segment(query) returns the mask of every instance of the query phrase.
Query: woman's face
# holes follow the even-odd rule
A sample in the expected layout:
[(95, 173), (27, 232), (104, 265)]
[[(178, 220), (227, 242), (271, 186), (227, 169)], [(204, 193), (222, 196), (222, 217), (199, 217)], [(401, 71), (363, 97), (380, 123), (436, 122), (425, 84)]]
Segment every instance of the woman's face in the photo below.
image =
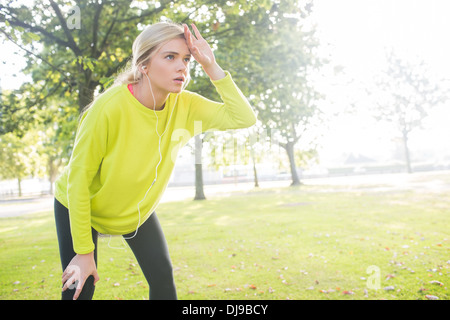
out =
[[(170, 41), (163, 45), (153, 56), (147, 66), (148, 75), (152, 85), (152, 90), (157, 90), (163, 94), (167, 94), (171, 92), (178, 93), (182, 91), (183, 86), (187, 80), (187, 76), (189, 71), (189, 65), (191, 58), (191, 54), (186, 43), (185, 39), (178, 38)], [(144, 81), (146, 78), (144, 75)]]

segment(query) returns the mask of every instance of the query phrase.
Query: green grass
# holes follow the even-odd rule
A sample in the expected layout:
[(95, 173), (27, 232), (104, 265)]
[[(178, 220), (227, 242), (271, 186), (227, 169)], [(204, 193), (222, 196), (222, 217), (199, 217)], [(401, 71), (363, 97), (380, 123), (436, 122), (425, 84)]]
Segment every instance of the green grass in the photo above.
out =
[[(165, 232), (172, 258), (179, 299), (369, 299), (396, 299), (421, 300), (432, 294), (442, 300), (449, 300), (450, 240), (450, 198), (447, 191), (434, 192), (396, 190), (374, 192), (371, 187), (348, 191), (345, 187), (306, 186), (236, 192), (227, 197), (210, 197), (205, 201), (183, 201), (159, 204), (157, 213)], [(0, 219), (0, 299), (59, 299), (61, 269), (52, 211), (19, 217)], [(132, 253), (119, 238), (113, 237), (110, 245), (121, 249), (108, 248), (109, 238), (99, 238), (99, 280), (94, 299), (148, 299), (148, 286)], [(379, 290), (368, 285), (377, 275), (366, 272), (371, 265), (379, 268)]]

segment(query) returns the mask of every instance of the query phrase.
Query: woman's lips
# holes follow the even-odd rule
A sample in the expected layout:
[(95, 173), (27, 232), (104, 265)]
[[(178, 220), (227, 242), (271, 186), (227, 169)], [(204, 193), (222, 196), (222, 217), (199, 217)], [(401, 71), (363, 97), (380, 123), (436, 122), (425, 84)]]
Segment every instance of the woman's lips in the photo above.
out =
[(184, 83), (184, 79), (182, 78), (177, 78), (173, 80), (175, 83), (179, 84), (183, 84)]

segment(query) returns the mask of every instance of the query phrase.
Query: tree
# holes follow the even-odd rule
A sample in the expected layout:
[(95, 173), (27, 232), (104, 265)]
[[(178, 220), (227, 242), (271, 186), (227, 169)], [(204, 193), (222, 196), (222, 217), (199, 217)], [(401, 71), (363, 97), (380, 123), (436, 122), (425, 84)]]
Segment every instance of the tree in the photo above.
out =
[[(41, 176), (47, 176), (49, 183), (49, 192), (53, 194), (53, 185), (62, 167), (66, 165), (70, 156), (73, 145), (73, 134), (76, 130), (78, 121), (78, 114), (63, 101), (51, 99), (51, 106), (49, 106), (54, 112), (45, 113), (46, 117), (41, 123), (37, 129), (39, 129), (40, 142), (38, 152), (43, 160), (45, 167)], [(61, 115), (64, 121), (60, 119)]]
[[(294, 147), (311, 126), (316, 126), (319, 119), (320, 113), (317, 103), (322, 97), (320, 93), (316, 91), (309, 77), (312, 70), (320, 67), (325, 62), (318, 58), (316, 50), (318, 44), (313, 28), (307, 31), (303, 27), (301, 18), (304, 17), (304, 10), (300, 10), (300, 14), (291, 18), (282, 20), (277, 24), (269, 35), (270, 50), (265, 51), (260, 61), (264, 68), (261, 90), (255, 99), (259, 117), (265, 129), (271, 132), (271, 136), (275, 143), (282, 147), (287, 153), (290, 165), (292, 180), (292, 185), (299, 185), (300, 181), (296, 169)], [(312, 10), (311, 6), (306, 6), (307, 10)]]
[[(238, 15), (254, 3), (242, 0), (231, 2), (223, 0), (219, 1), (202, 0), (188, 1), (167, 0), (157, 1), (130, 1), (126, 0), (108, 1), (94, 1), (82, 0), (73, 2), (50, 0), (33, 3), (32, 7), (27, 4), (0, 0), (0, 32), (27, 54), (27, 66), (24, 71), (32, 75), (32, 82), (25, 84), (19, 89), (2, 98), (0, 112), (2, 128), (0, 134), (11, 132), (21, 135), (40, 121), (42, 114), (49, 113), (48, 100), (57, 97), (64, 99), (80, 113), (92, 100), (96, 93), (107, 87), (113, 77), (130, 59), (132, 43), (144, 26), (162, 20), (170, 20), (182, 22), (198, 21), (200, 30), (206, 30), (205, 38), (214, 41), (236, 31), (236, 27), (225, 24), (220, 31), (216, 32), (224, 13)], [(210, 85), (200, 91), (207, 92), (213, 89)]]
[(0, 179), (17, 179), (18, 191), (19, 198), (22, 195), (22, 183), (23, 179), (35, 175), (37, 170), (39, 167), (39, 157), (37, 153), (36, 146), (38, 137), (35, 131), (29, 131), (26, 135), (20, 138), (11, 133), (0, 136)]
[[(28, 60), (28, 69), (32, 69), (32, 78), (35, 83), (44, 79), (44, 85), (38, 87), (41, 91), (48, 92), (49, 96), (69, 91), (71, 99), (80, 111), (91, 101), (96, 91), (103, 86), (105, 79), (112, 76), (125, 65), (130, 55), (132, 42), (139, 32), (135, 25), (151, 23), (158, 19), (160, 14), (174, 3), (170, 1), (151, 2), (147, 3), (138, 2), (134, 5), (130, 5), (130, 1), (123, 0), (113, 1), (78, 1), (72, 6), (63, 1), (37, 1), (30, 7), (9, 1), (0, 3), (0, 22), (4, 22), (5, 28), (1, 32), (8, 38), (29, 53)], [(44, 47), (40, 52), (35, 46), (36, 41)], [(39, 64), (39, 68), (32, 67)], [(42, 98), (40, 102), (46, 101)]]
[[(235, 74), (239, 74), (238, 85), (246, 96), (257, 95), (266, 88), (272, 88), (284, 77), (266, 79), (260, 76), (277, 73), (277, 65), (268, 65), (272, 43), (279, 34), (288, 34), (292, 25), (286, 21), (298, 20), (309, 11), (309, 2), (299, 7), (297, 0), (278, 1), (272, 0), (252, 1), (240, 0), (229, 1), (191, 0), (132, 1), (124, 0), (111, 1), (91, 0), (67, 1), (59, 0), (37, 1), (32, 6), (23, 2), (0, 0), (0, 33), (27, 53), (28, 62), (24, 72), (31, 75), (32, 81), (23, 85), (20, 89), (2, 98), (0, 112), (2, 128), (0, 134), (11, 132), (22, 134), (51, 115), (50, 99), (63, 100), (79, 113), (92, 99), (99, 92), (108, 86), (112, 78), (129, 60), (133, 41), (143, 26), (162, 20), (171, 20), (183, 23), (196, 22), (203, 36), (217, 49), (217, 59), (224, 68)], [(190, 84), (189, 88), (211, 99), (218, 99), (216, 92), (197, 64), (193, 71), (197, 77)], [(287, 60), (291, 57), (280, 51), (280, 60)], [(60, 116), (66, 116), (69, 112), (58, 110)], [(284, 67), (282, 73), (292, 70)], [(283, 40), (292, 41), (294, 36)]]
[(206, 198), (204, 194), (203, 181), (202, 156), (202, 138), (198, 135), (194, 137), (195, 141), (195, 194), (194, 200), (205, 200)]
[(377, 89), (374, 93), (376, 106), (374, 110), (374, 115), (376, 119), (392, 123), (396, 130), (400, 133), (403, 144), (406, 169), (408, 173), (412, 173), (411, 162), (411, 158), (408, 144), (410, 133), (414, 130), (421, 128), (423, 121), (434, 107), (448, 100), (450, 91), (441, 87), (442, 81), (432, 81), (427, 67), (423, 61), (417, 63), (413, 63), (399, 57), (393, 51), (387, 52), (387, 69), (383, 75), (376, 80)]
[[(267, 36), (276, 29), (281, 29), (288, 33), (291, 26), (281, 23), (300, 11), (297, 1), (290, 0), (281, 2), (275, 1), (234, 1), (216, 2), (206, 7), (211, 12), (216, 12), (216, 19), (210, 20), (203, 24), (206, 33), (202, 36), (219, 49), (215, 52), (217, 60), (223, 68), (239, 76), (234, 79), (240, 88), (247, 97), (258, 95), (262, 88), (265, 80), (262, 75), (279, 71), (275, 67), (264, 65), (264, 57), (272, 48), (273, 37)], [(189, 88), (213, 100), (218, 100), (219, 98), (210, 81), (203, 74), (201, 68), (195, 68), (193, 71), (196, 77)], [(202, 165), (196, 161), (196, 190), (197, 198), (204, 198), (203, 183), (199, 173), (202, 169)], [(200, 141), (204, 139), (204, 135), (196, 138), (196, 146), (201, 147)], [(287, 59), (285, 55), (279, 59)], [(214, 143), (210, 138), (209, 143)]]

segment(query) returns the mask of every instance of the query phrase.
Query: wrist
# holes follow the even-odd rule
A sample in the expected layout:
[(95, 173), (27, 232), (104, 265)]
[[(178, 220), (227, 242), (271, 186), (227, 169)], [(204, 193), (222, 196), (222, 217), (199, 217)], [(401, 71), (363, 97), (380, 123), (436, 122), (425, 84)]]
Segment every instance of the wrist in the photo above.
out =
[(202, 68), (204, 69), (204, 70), (210, 78), (211, 80), (216, 81), (214, 80), (219, 80), (225, 77), (226, 75), (223, 69), (216, 63), (215, 63), (211, 65), (212, 66)]

